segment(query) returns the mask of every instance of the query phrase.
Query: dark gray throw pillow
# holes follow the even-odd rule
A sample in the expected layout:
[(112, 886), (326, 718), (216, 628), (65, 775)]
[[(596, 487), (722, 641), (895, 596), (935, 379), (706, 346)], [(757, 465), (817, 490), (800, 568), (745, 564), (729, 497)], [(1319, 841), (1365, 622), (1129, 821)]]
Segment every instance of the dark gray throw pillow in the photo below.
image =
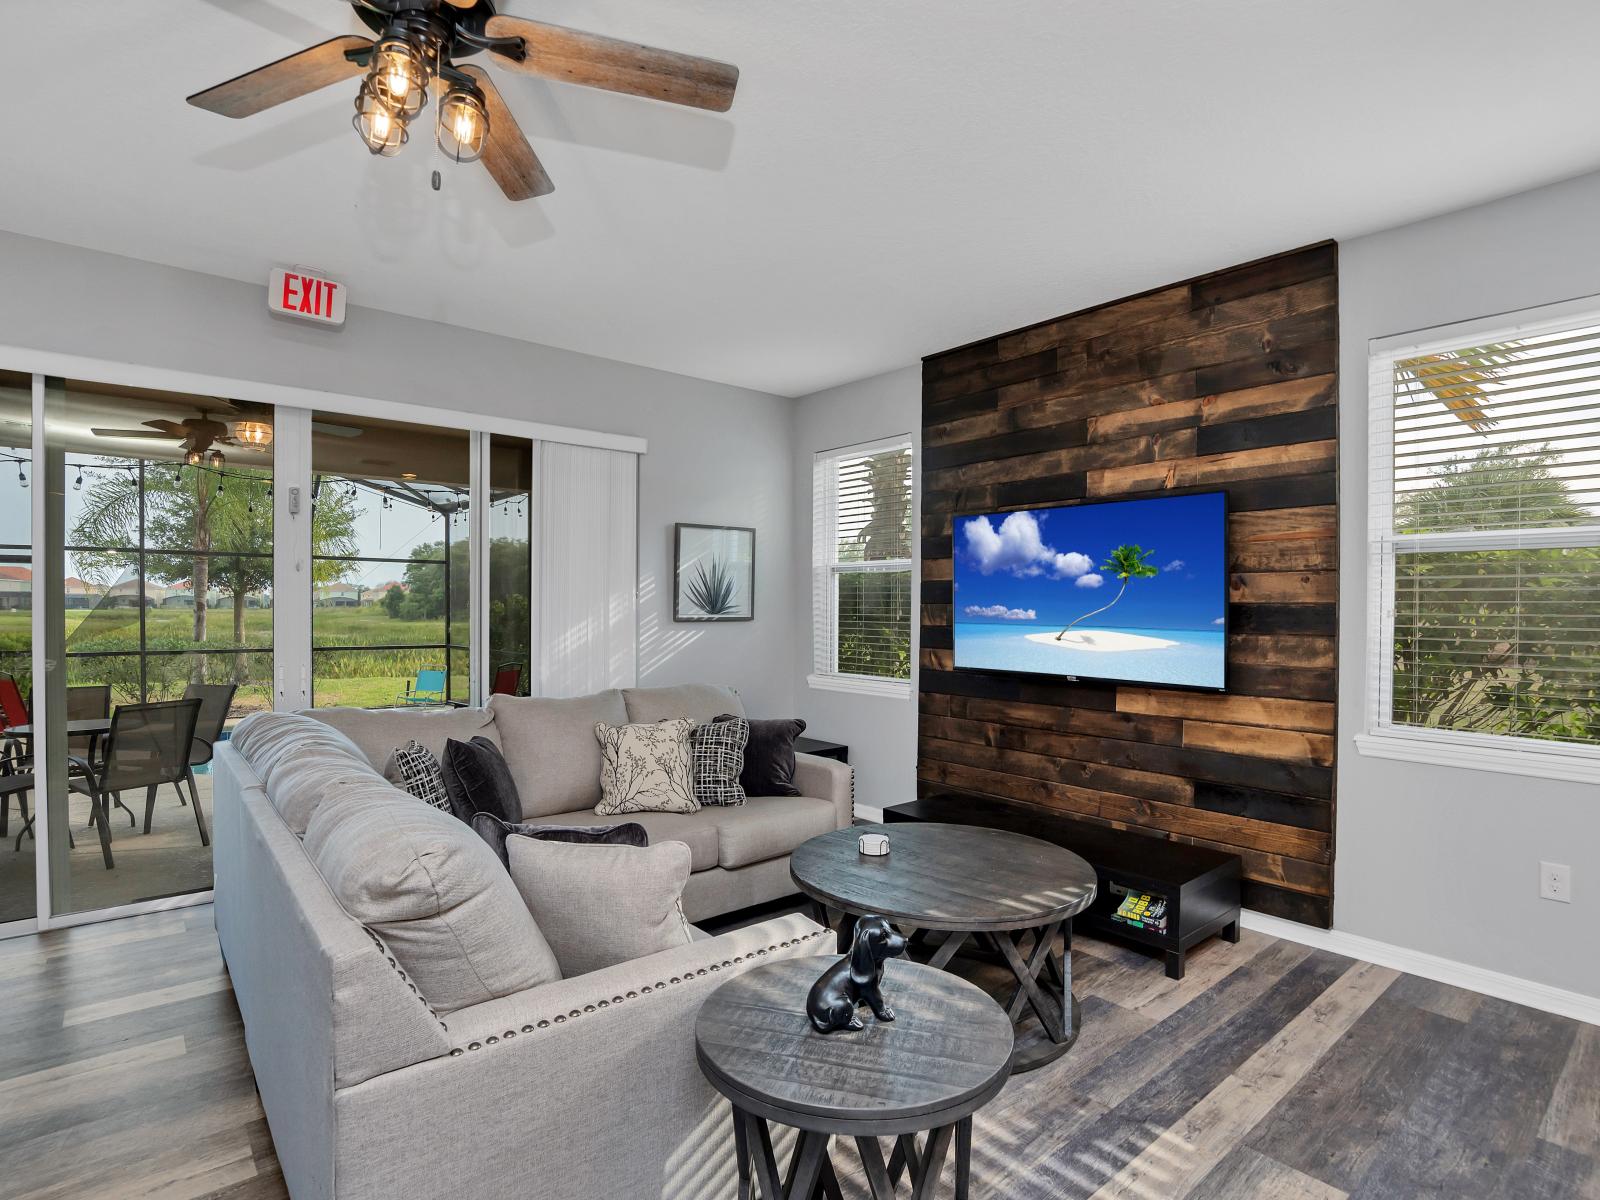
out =
[(632, 822), (601, 826), (565, 826), (507, 822), (487, 812), (479, 812), (472, 817), (470, 824), (509, 869), (508, 837), (523, 836), (539, 840), (575, 844), (619, 845), (646, 848), (649, 844), (648, 834), (642, 825)]
[[(740, 783), (747, 796), (796, 796), (800, 794), (794, 784), (795, 762), (794, 742), (807, 727), (803, 719), (748, 720), (749, 731)], [(735, 719), (730, 713), (714, 718), (718, 722)]]
[(440, 757), (441, 771), (451, 811), (458, 819), (470, 824), (474, 815), (482, 811), (508, 822), (519, 822), (522, 817), (520, 797), (501, 751), (493, 742), (483, 736), (474, 736), (469, 743), (450, 738)]

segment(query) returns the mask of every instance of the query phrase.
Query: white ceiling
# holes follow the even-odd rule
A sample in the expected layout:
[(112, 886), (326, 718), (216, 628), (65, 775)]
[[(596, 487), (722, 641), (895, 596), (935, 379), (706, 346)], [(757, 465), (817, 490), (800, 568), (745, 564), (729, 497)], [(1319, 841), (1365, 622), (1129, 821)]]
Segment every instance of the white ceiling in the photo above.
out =
[[(743, 71), (734, 110), (724, 117), (499, 72), (498, 82), (557, 185), (546, 199), (508, 204), (480, 168), (437, 163), (425, 136), (392, 161), (370, 159), (349, 127), (353, 81), (238, 123), (184, 105), (184, 95), (337, 33), (365, 31), (339, 0), (50, 0), (14, 16), (0, 142), (0, 228), (264, 284), (270, 265), (314, 264), (348, 281), (353, 302), (791, 396), (893, 368), (928, 353), (1131, 292), (1329, 236), (1346, 238), (1600, 167), (1600, 74), (1593, 69), (1600, 5), (1581, 0), (1065, 0), (503, 0), (506, 11), (731, 61)], [(446, 174), (440, 195), (425, 183), (435, 164)]]

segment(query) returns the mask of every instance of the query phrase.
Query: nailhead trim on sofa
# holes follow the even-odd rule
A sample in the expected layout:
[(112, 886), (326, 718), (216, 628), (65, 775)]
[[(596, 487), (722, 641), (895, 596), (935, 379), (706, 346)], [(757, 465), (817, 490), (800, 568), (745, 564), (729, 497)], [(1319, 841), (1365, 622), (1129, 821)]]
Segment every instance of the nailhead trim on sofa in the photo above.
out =
[[(622, 1004), (627, 1000), (701, 977), (781, 949), (786, 949), (823, 936), (828, 931), (820, 930), (801, 937), (783, 941), (755, 951), (700, 968), (691, 973), (656, 982), (608, 999), (603, 999), (552, 1017), (523, 1025), (520, 1032), (524, 1034), (534, 1033), (599, 1010)], [(450, 1050), (448, 1055), (455, 1057), (518, 1037), (518, 1030), (512, 1029), (498, 1036), (493, 1035)]]
[(409, 978), (404, 970), (398, 966), (396, 958), (379, 936), (375, 932), (363, 925), (362, 927), (373, 941), (388, 964), (438, 1024), (443, 1031), (448, 1032), (448, 1025), (431, 1006)]

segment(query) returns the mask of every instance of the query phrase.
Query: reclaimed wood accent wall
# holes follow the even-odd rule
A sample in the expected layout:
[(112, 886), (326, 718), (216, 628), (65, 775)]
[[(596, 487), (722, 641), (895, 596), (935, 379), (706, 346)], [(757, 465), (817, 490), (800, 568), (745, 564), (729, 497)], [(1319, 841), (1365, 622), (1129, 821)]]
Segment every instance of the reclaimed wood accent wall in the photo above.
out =
[[(924, 361), (919, 793), (974, 792), (1241, 854), (1247, 907), (1328, 928), (1332, 916), (1337, 602), (1337, 246), (1325, 243), (1091, 309), (930, 357)], [(1228, 491), (1230, 579), (1227, 695), (953, 671), (952, 517), (959, 514), (1220, 489)]]

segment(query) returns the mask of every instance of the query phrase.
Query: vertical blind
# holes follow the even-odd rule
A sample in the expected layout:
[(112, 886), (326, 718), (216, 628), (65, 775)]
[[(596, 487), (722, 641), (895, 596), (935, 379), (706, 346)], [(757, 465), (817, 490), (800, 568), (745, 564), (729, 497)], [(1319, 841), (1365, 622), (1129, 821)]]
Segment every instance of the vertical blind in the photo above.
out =
[(578, 696), (637, 683), (637, 598), (638, 454), (547, 441), (538, 444), (535, 550), (537, 600), (535, 644), (537, 695), (552, 697)]
[(814, 669), (817, 674), (905, 681), (910, 679), (913, 553), (912, 445), (907, 437), (819, 453), (814, 460), (813, 565)]
[(1600, 745), (1600, 316), (1552, 327), (1510, 328), (1501, 334), (1377, 355), (1371, 361), (1371, 549), (1375, 633), (1372, 712), (1379, 727), (1521, 738), (1573, 745)]

